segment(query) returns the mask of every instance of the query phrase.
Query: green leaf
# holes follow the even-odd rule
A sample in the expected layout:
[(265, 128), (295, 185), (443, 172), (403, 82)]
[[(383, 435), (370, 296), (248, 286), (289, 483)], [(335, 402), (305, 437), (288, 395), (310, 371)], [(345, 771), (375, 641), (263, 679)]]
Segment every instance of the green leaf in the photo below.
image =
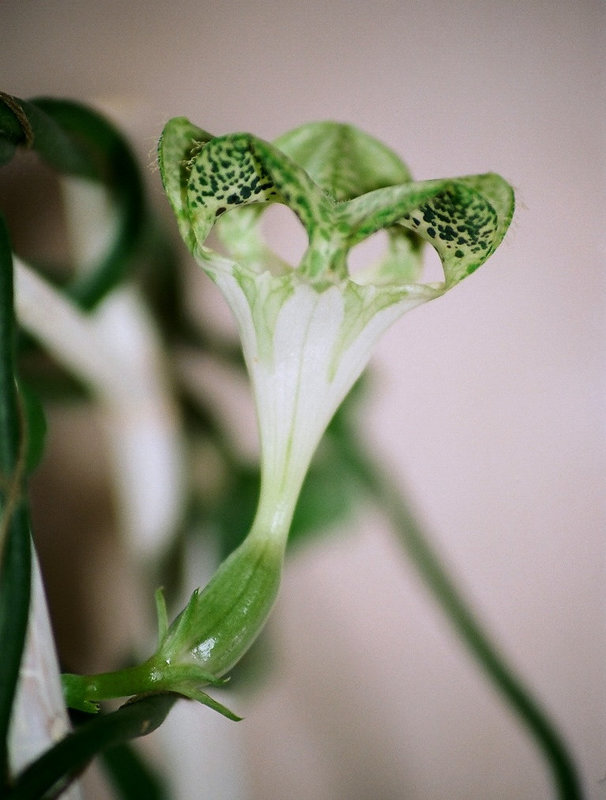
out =
[(163, 590), (160, 586), (155, 593), (155, 602), (158, 627), (158, 642), (161, 643), (165, 636), (168, 629), (168, 621), (166, 603)]
[(228, 483), (225, 490), (216, 506), (212, 509), (211, 516), (212, 525), (217, 531), (220, 538), (221, 552), (221, 561), (243, 541), (251, 526), (254, 517), (259, 494), (260, 476), (259, 468), (233, 464), (231, 469)]
[(301, 543), (313, 537), (318, 538), (327, 534), (337, 525), (344, 522), (354, 513), (358, 506), (358, 482), (352, 479), (352, 475), (347, 469), (347, 465), (343, 463), (331, 437), (327, 436), (317, 456), (311, 465), (302, 488), (300, 497), (294, 513), (288, 540), (289, 546)]
[(25, 421), (26, 441), (25, 474), (29, 476), (36, 469), (43, 455), (46, 438), (47, 426), (43, 407), (38, 396), (27, 386), (21, 381), (19, 387)]
[(95, 267), (85, 275), (79, 277), (69, 285), (69, 293), (83, 308), (92, 308), (112, 289), (122, 280), (137, 251), (141, 246), (146, 214), (146, 207), (139, 168), (130, 147), (119, 131), (102, 116), (85, 106), (71, 101), (40, 98), (32, 101), (32, 105), (52, 119), (69, 138), (74, 150), (79, 150), (85, 156), (89, 174), (104, 185), (110, 193), (117, 217), (116, 234), (109, 250)]
[(2, 645), (2, 657), (0, 661), (0, 789), (7, 775), (7, 737), (26, 633), (29, 609), (31, 570), (31, 547), (28, 512), (23, 495), (24, 454), (22, 444), (22, 429), (17, 400), (14, 353), (15, 345), (15, 325), (13, 305), (13, 273), (10, 243), (4, 220), (0, 215), (0, 641)]
[(0, 163), (6, 163), (14, 154), (19, 146), (35, 150), (43, 160), (59, 172), (89, 178), (94, 177), (94, 171), (86, 154), (81, 148), (58, 123), (34, 102), (0, 93), (0, 142), (5, 156)]
[(142, 183), (138, 166), (129, 146), (120, 133), (103, 117), (84, 105), (66, 100), (39, 98), (28, 101), (0, 94), (0, 158), (5, 153), (5, 161), (16, 146), (24, 146), (37, 152), (40, 157), (61, 174), (76, 176), (101, 183), (107, 188), (115, 208), (117, 220), (116, 233), (110, 249), (93, 269), (75, 279), (67, 286), (67, 290), (80, 306), (86, 309), (92, 308), (122, 279), (141, 245), (144, 228), (145, 207)]
[(180, 695), (206, 706), (232, 721), (241, 721), (243, 718), (236, 714), (224, 705), (210, 696), (198, 686), (194, 684), (181, 684), (178, 690)]
[(21, 443), (21, 429), (16, 390), (15, 362), (16, 330), (13, 302), (13, 267), (11, 246), (8, 231), (3, 217), (0, 214), (0, 477), (1, 475), (0, 492), (6, 491), (18, 462)]
[(133, 700), (114, 712), (93, 718), (80, 726), (47, 751), (21, 773), (14, 782), (11, 791), (4, 795), (5, 800), (49, 800), (57, 796), (95, 756), (111, 746), (151, 733), (162, 723), (177, 699), (176, 695), (167, 693), (151, 695)]
[(123, 743), (107, 749), (102, 755), (102, 762), (120, 800), (165, 800), (169, 800), (168, 791), (164, 781), (152, 766), (148, 764), (139, 751), (132, 745), (128, 743)]
[(31, 139), (31, 127), (20, 107), (10, 95), (0, 92), (0, 166), (10, 161), (14, 155), (19, 144), (25, 143), (26, 139)]

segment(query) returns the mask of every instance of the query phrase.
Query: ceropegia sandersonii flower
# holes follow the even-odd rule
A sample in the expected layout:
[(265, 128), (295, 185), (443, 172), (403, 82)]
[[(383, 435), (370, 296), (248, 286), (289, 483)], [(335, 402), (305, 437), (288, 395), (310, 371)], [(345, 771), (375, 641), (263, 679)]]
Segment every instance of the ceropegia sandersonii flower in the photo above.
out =
[[(198, 687), (220, 678), (238, 661), (263, 627), (277, 593), (284, 549), (294, 508), (313, 453), (334, 412), (365, 367), (381, 334), (405, 312), (446, 292), (485, 262), (502, 240), (513, 216), (513, 189), (496, 173), (414, 182), (402, 161), (387, 147), (351, 126), (327, 122), (305, 125), (269, 143), (245, 132), (215, 137), (180, 117), (167, 123), (158, 148), (162, 180), (182, 236), (197, 262), (222, 291), (237, 321), (256, 405), (261, 451), (261, 489), (258, 509), (251, 531), (241, 546), (224, 562), (204, 590), (195, 592), (186, 608), (169, 627), (162, 621), (158, 652), (142, 667), (157, 677), (154, 689), (167, 687), (216, 706)], [(296, 214), (306, 232), (309, 243), (299, 265), (290, 265), (273, 253), (263, 238), (260, 222), (265, 209), (274, 202), (286, 205)], [(387, 233), (385, 256), (364, 270), (350, 275), (347, 257), (352, 248), (381, 229)], [(423, 282), (423, 242), (429, 242), (439, 254), (445, 276), (438, 282)], [(213, 228), (223, 244), (223, 254), (206, 242)], [(90, 687), (75, 700), (100, 698)]]
[[(310, 459), (332, 415), (366, 365), (378, 338), (404, 312), (444, 293), (481, 265), (493, 253), (505, 234), (513, 213), (513, 190), (500, 176), (489, 174), (413, 183), (407, 168), (389, 148), (351, 126), (327, 122), (304, 125), (271, 144), (246, 133), (214, 137), (180, 117), (165, 126), (159, 149), (161, 175), (182, 235), (194, 257), (222, 291), (238, 323), (246, 363), (254, 389), (261, 445), (262, 494), (253, 534), (285, 539), (295, 502)], [(289, 266), (268, 248), (261, 233), (260, 218), (271, 203), (283, 203), (296, 214), (308, 235), (309, 245), (299, 265)], [(354, 277), (348, 273), (347, 257), (350, 249), (382, 228), (388, 236), (386, 257)], [(444, 266), (444, 281), (437, 283), (421, 282), (423, 239), (436, 249)], [(214, 226), (229, 256), (222, 255), (207, 245), (207, 238)]]

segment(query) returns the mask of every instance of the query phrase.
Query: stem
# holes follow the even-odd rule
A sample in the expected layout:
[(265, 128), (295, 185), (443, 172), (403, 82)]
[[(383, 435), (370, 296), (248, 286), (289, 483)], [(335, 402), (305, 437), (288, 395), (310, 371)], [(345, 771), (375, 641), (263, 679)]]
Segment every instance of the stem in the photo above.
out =
[(28, 509), (22, 494), (24, 458), (22, 424), (19, 413), (15, 380), (15, 324), (13, 306), (13, 269), (10, 244), (6, 225), (0, 215), (0, 641), (2, 645), (2, 658), (0, 662), (0, 789), (8, 774), (8, 759), (7, 740), (13, 704), (25, 640), (28, 619), (30, 595), (31, 548)]
[[(257, 536), (246, 540), (224, 561), (205, 588), (194, 592), (188, 604), (164, 633), (156, 653), (144, 663), (118, 671), (91, 675), (65, 674), (62, 678), (66, 702), (69, 707), (96, 713), (100, 700), (164, 691), (181, 693), (186, 696), (200, 698), (200, 687), (210, 684), (222, 685), (221, 677), (236, 664), (252, 644), (265, 624), (278, 592), (283, 558), (283, 543)], [(161, 627), (164, 627), (164, 612), (161, 608)]]
[(149, 734), (161, 724), (176, 701), (177, 696), (158, 694), (126, 705), (114, 712), (96, 717), (65, 737), (26, 769), (18, 778), (5, 800), (37, 800), (41, 798), (55, 797), (72, 778), (75, 773), (82, 769), (100, 752), (109, 747), (133, 738)]
[(391, 521), (400, 536), (400, 540), (415, 567), (467, 648), (514, 711), (535, 741), (550, 769), (559, 800), (581, 800), (583, 794), (576, 768), (570, 753), (555, 726), (508, 663), (504, 659), (456, 586), (418, 524), (393, 486), (352, 443), (350, 447), (351, 460), (379, 507)]
[(61, 677), (68, 707), (88, 711), (97, 711), (97, 703), (104, 700), (163, 692), (178, 692), (184, 685), (195, 684), (197, 688), (210, 684), (215, 685), (222, 685), (223, 681), (206, 672), (196, 664), (171, 665), (164, 663), (155, 656), (142, 664), (116, 671), (92, 675), (64, 674)]
[(62, 674), (62, 682), (65, 696), (68, 707), (89, 711), (98, 711), (96, 705), (99, 701), (145, 693), (154, 690), (153, 669), (148, 661), (143, 664), (115, 671), (93, 675)]
[[(106, 435), (116, 477), (115, 488), (121, 525), (133, 555), (146, 563), (165, 546), (167, 537), (177, 524), (180, 513), (183, 490), (180, 423), (178, 412), (168, 390), (163, 358), (155, 329), (136, 291), (128, 287), (118, 289), (91, 313), (84, 313), (52, 285), (19, 259), (15, 258), (16, 309), (22, 326), (43, 344), (45, 349), (92, 390), (103, 409)], [(127, 322), (128, 337), (123, 334)]]

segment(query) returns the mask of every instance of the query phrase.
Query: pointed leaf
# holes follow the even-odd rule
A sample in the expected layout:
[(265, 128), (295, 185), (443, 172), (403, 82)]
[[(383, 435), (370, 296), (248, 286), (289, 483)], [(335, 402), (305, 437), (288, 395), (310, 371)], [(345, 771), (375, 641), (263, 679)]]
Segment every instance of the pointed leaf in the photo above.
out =
[(80, 144), (56, 121), (43, 108), (44, 101), (27, 101), (0, 92), (0, 164), (9, 162), (19, 146), (34, 150), (51, 166), (59, 172), (92, 179), (95, 174), (93, 166)]
[(148, 763), (152, 760), (144, 757), (143, 753), (128, 742), (124, 742), (107, 749), (102, 755), (102, 759), (105, 771), (117, 793), (116, 797), (123, 800), (170, 800), (168, 790), (162, 775), (156, 771), (156, 764)]
[(20, 106), (20, 113), (30, 126), (29, 135), (22, 143), (34, 150), (52, 167), (62, 174), (74, 175), (101, 183), (107, 190), (116, 212), (115, 234), (108, 249), (91, 270), (84, 271), (67, 285), (67, 291), (80, 306), (87, 309), (94, 307), (122, 278), (133, 262), (133, 256), (142, 242), (145, 214), (145, 202), (139, 168), (128, 144), (121, 134), (103, 117), (84, 105), (70, 101), (42, 97), (27, 102), (12, 98)]
[(161, 644), (168, 630), (168, 621), (166, 603), (163, 588), (159, 587), (155, 592), (154, 596), (156, 609), (158, 629), (158, 643)]
[(189, 699), (194, 700), (208, 707), (233, 721), (241, 721), (243, 718), (236, 714), (222, 704), (211, 697), (199, 688), (193, 685), (191, 686), (180, 686), (178, 690), (179, 694)]
[(43, 406), (38, 396), (26, 385), (20, 382), (19, 386), (22, 409), (25, 423), (25, 441), (26, 447), (25, 472), (28, 476), (36, 469), (43, 455), (47, 430), (46, 419)]

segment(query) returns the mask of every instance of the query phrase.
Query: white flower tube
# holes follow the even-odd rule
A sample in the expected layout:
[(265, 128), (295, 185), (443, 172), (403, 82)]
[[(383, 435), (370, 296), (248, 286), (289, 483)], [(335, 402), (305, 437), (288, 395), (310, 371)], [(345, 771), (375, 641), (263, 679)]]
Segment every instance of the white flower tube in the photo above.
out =
[[(375, 344), (387, 327), (406, 311), (428, 299), (422, 291), (406, 295), (373, 315), (362, 325), (355, 325), (364, 315), (364, 303), (371, 304), (374, 287), (331, 285), (318, 289), (294, 273), (276, 278), (267, 272), (260, 275), (248, 274), (244, 280), (245, 268), (225, 269), (221, 261), (215, 259), (214, 266), (206, 265), (206, 269), (223, 293), (238, 323), (246, 365), (251, 379), (256, 406), (260, 439), (262, 486), (258, 512), (253, 529), (256, 534), (279, 536), (285, 541), (296, 502), (313, 454), (331, 418), (369, 361)], [(276, 314), (272, 308), (271, 295), (282, 302)]]

